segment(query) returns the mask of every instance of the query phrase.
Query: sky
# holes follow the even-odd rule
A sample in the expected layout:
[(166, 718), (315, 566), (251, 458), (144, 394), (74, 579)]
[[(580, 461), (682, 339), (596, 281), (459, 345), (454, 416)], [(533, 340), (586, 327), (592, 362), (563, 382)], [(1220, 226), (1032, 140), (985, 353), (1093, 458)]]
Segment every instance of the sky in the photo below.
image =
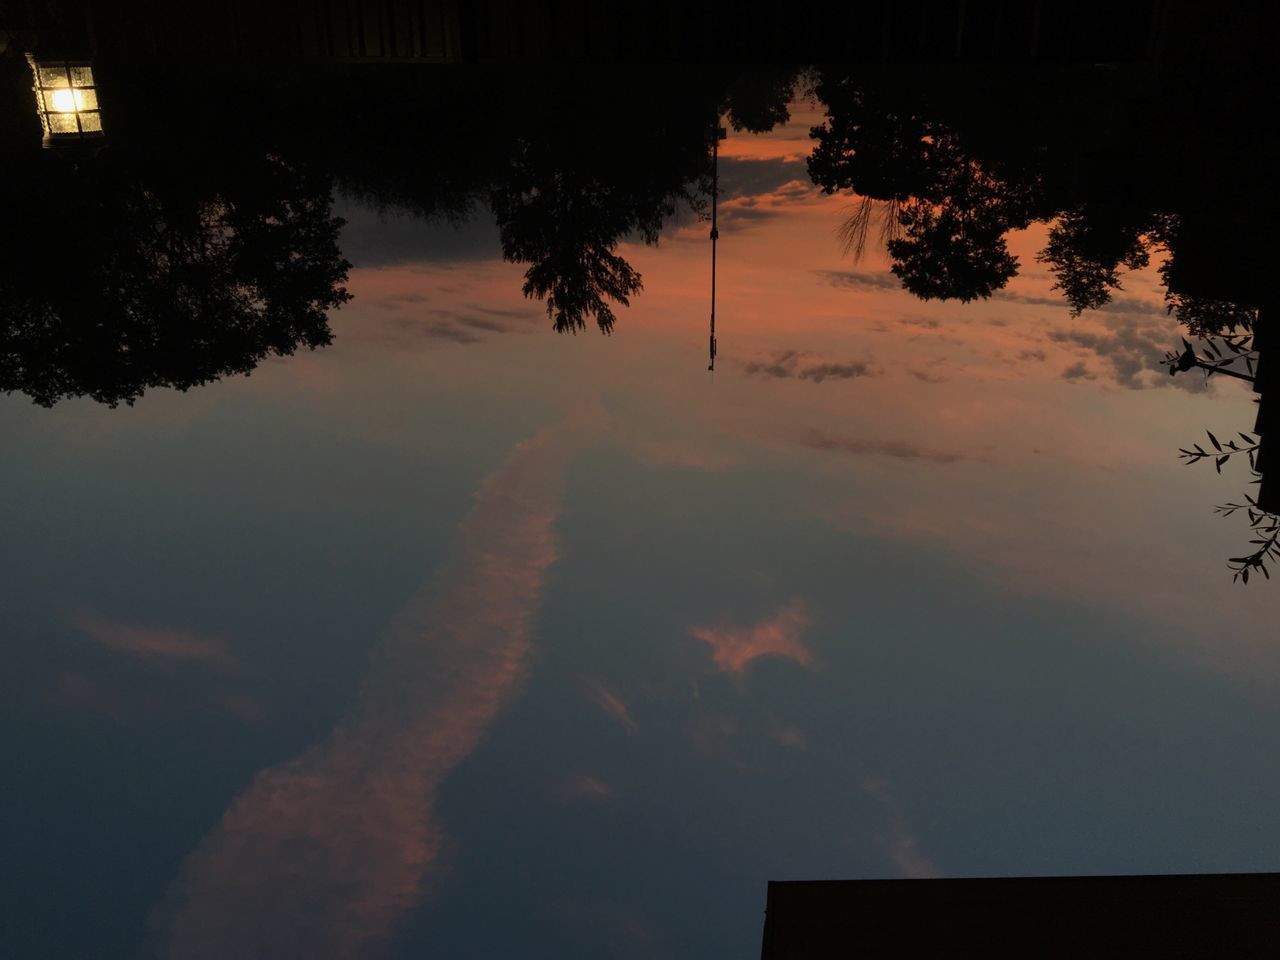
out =
[(731, 133), (722, 146), (716, 372), (706, 370), (710, 254), (706, 222), (672, 224), (656, 246), (622, 245), (645, 284), (610, 335), (556, 335), (483, 216), (461, 229), (380, 216), (341, 199), (353, 301), (332, 315), (335, 343), (184, 394), (158, 390), (120, 410), (72, 400), (46, 411), (15, 395), (0, 400), (7, 469), (0, 475), (3, 743), (13, 779), (3, 795), (4, 939), (45, 956), (390, 955), (721, 958), (758, 951), (767, 880), (1223, 871), (1274, 869), (1277, 846), (1275, 595), (1266, 583), (1232, 584), (1225, 562), (1247, 539), (1247, 528), (1212, 511), (1244, 490), (1244, 475), (1179, 464), (1175, 453), (1203, 433), (1252, 429), (1251, 396), (1237, 384), (1168, 377), (1157, 361), (1179, 342), (1152, 269), (1129, 277), (1111, 307), (1072, 318), (1036, 257), (1045, 226), (1011, 237), (1021, 274), (988, 302), (922, 303), (899, 289), (875, 243), (858, 263), (842, 252), (837, 229), (856, 201), (814, 191), (803, 170), (816, 110), (797, 103), (790, 125), (763, 136)]

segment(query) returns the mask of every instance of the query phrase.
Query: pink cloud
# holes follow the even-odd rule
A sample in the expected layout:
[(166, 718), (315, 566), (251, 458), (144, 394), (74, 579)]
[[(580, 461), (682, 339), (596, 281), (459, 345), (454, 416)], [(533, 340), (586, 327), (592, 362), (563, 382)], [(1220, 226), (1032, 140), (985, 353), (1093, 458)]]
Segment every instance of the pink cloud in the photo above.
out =
[(936, 865), (923, 853), (919, 841), (909, 828), (907, 821), (888, 781), (882, 777), (867, 777), (862, 784), (864, 792), (882, 804), (888, 816), (886, 827), (877, 837), (884, 852), (903, 877), (911, 879), (935, 878), (941, 875)]
[(635, 734), (638, 730), (638, 725), (631, 716), (625, 702), (614, 692), (600, 681), (591, 681), (588, 686), (587, 693), (588, 698), (602, 710), (624, 727), (628, 734)]
[(564, 786), (564, 790), (569, 796), (592, 799), (611, 800), (617, 798), (617, 792), (611, 785), (591, 775), (579, 773), (572, 776)]
[(770, 721), (769, 735), (772, 740), (780, 745), (798, 750), (809, 750), (809, 740), (803, 730), (796, 726), (784, 723), (774, 718)]
[(436, 793), (451, 769), (475, 748), (490, 723), (517, 693), (525, 673), (532, 619), (539, 604), (546, 571), (556, 557), (552, 525), (558, 512), (564, 454), (561, 432), (553, 429), (520, 446), (482, 486), (458, 532), (453, 559), (403, 615), (371, 667), (352, 708), (326, 740), (295, 759), (260, 772), (191, 855), (154, 919), (161, 955), (186, 958), (304, 956), (316, 959), (365, 956), (394, 932), (396, 921), (422, 899), (440, 856), (444, 832), (434, 808)]
[(232, 661), (224, 643), (218, 639), (173, 629), (141, 626), (112, 622), (88, 613), (81, 612), (69, 617), (70, 621), (84, 636), (103, 647), (116, 653), (140, 659), (158, 661), (191, 662), (227, 665)]
[(772, 618), (748, 627), (691, 627), (689, 633), (710, 645), (713, 658), (718, 668), (729, 673), (742, 673), (753, 660), (767, 656), (783, 657), (805, 666), (812, 662), (812, 654), (801, 640), (801, 635), (811, 622), (804, 602), (797, 598), (781, 608)]

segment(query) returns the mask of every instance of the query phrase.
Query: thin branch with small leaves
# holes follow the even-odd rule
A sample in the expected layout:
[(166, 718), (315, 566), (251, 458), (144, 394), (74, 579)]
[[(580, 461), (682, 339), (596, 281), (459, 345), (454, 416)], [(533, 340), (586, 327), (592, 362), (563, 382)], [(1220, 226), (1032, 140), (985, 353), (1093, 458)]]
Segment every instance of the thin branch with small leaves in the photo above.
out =
[[(1245, 493), (1244, 503), (1231, 502), (1217, 506), (1214, 512), (1223, 517), (1230, 517), (1242, 512), (1247, 516), (1254, 536), (1248, 543), (1256, 549), (1246, 554), (1228, 559), (1228, 567), (1233, 573), (1233, 582), (1249, 583), (1251, 573), (1261, 573), (1264, 578), (1270, 579), (1267, 562), (1280, 562), (1280, 516), (1261, 509), (1255, 498)], [(1179, 458), (1188, 464), (1212, 460), (1218, 473), (1231, 457), (1243, 454), (1247, 460), (1254, 484), (1260, 482), (1261, 475), (1257, 469), (1257, 455), (1260, 445), (1256, 437), (1243, 433), (1238, 433), (1239, 441), (1233, 438), (1223, 441), (1210, 431), (1205, 431), (1213, 451), (1197, 443), (1179, 450)]]

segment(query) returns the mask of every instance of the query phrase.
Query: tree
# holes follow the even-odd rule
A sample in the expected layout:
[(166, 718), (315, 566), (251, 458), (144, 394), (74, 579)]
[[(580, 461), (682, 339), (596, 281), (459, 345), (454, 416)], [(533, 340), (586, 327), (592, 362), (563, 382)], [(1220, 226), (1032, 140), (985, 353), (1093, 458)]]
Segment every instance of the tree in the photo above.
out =
[[(235, 373), (248, 374), (263, 358), (326, 345), (332, 340), (326, 313), (350, 299), (344, 284), (349, 266), (336, 246), (341, 222), (331, 215), (331, 185), (328, 176), (271, 150), (244, 124), (216, 142), (183, 142), (181, 131), (155, 130), (154, 118), (146, 118), (143, 134), (131, 135), (127, 110), (113, 113), (114, 127), (102, 147), (90, 153), (41, 151), (37, 143), (6, 144), (0, 202), (7, 215), (0, 237), (0, 390), (23, 392), (42, 405), (81, 395), (107, 404), (132, 403), (149, 388), (162, 386), (183, 390)], [(184, 104), (193, 129), (203, 129), (198, 105)], [(236, 114), (234, 98), (223, 105)]]
[(1087, 309), (1098, 309), (1110, 302), (1112, 290), (1120, 288), (1119, 272), (1121, 268), (1136, 270), (1148, 266), (1150, 251), (1146, 236), (1148, 218), (1138, 212), (1099, 205), (1087, 205), (1062, 214), (1050, 231), (1048, 243), (1036, 259), (1048, 265), (1056, 280), (1055, 289), (1061, 289), (1075, 317)]

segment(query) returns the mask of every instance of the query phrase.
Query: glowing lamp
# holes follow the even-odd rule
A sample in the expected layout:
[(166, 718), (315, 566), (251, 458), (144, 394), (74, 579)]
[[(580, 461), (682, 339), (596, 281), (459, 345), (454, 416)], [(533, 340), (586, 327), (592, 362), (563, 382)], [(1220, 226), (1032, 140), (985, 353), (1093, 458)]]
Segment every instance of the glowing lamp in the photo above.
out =
[(45, 147), (100, 137), (103, 133), (97, 90), (91, 66), (88, 62), (37, 59), (27, 56), (33, 73), (36, 102), (44, 133), (43, 142)]

